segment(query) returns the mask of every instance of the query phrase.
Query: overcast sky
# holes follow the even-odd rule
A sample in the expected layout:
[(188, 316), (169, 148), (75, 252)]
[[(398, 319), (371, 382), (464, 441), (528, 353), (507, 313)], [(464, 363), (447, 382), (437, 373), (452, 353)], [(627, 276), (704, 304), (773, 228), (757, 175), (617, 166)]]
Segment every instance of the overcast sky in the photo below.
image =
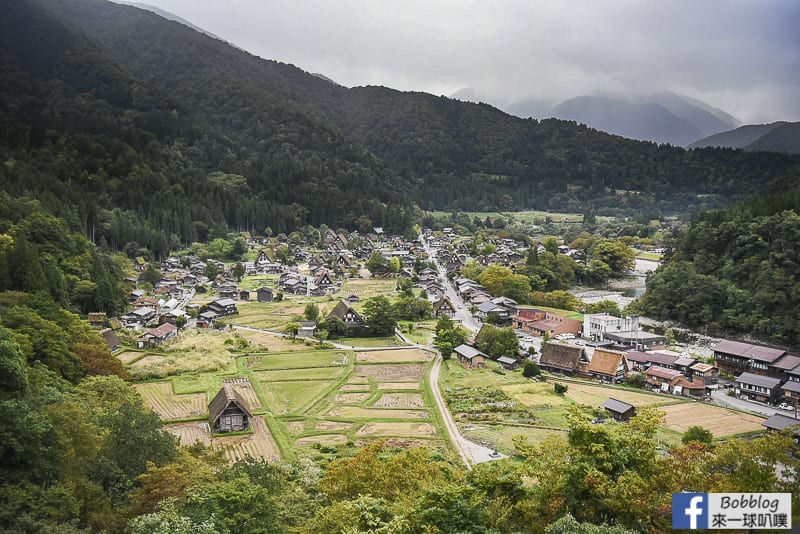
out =
[(467, 87), (499, 104), (530, 98), (557, 102), (584, 94), (644, 94), (668, 89), (697, 98), (726, 111), (746, 123), (800, 119), (800, 0), (671, 0), (667, 1), (599, 0), (542, 1), (446, 0), (141, 0), (169, 11), (259, 56), (291, 63), (307, 71), (321, 73), (346, 86), (382, 85), (398, 89), (448, 95)]

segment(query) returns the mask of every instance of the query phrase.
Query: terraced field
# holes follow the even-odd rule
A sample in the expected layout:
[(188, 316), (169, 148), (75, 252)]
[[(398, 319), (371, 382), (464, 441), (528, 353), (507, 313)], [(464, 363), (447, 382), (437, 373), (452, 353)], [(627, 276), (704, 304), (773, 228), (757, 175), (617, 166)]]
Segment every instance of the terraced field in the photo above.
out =
[(173, 391), (171, 381), (135, 384), (134, 387), (148, 404), (159, 416), (163, 421), (169, 421), (202, 417), (208, 414), (207, 407), (207, 399), (205, 393), (197, 394), (176, 395)]
[[(242, 331), (235, 331), (231, 343), (222, 343), (228, 338), (214, 332), (213, 342), (224, 347), (225, 358), (235, 357), (235, 364), (215, 372), (187, 372), (156, 382), (139, 383), (135, 386), (147, 402), (167, 424), (165, 428), (177, 436), (185, 446), (198, 442), (225, 450), (230, 461), (248, 454), (261, 458), (309, 456), (318, 457), (332, 450), (352, 447), (369, 440), (386, 438), (401, 443), (425, 443), (447, 449), (445, 436), (439, 429), (439, 418), (435, 407), (429, 403), (425, 378), (433, 356), (419, 349), (371, 350), (363, 351), (306, 349), (274, 351), (270, 348), (285, 348), (290, 343), (283, 339), (271, 344), (267, 334)], [(212, 437), (208, 425), (208, 402), (226, 382), (231, 384), (245, 400), (254, 414), (254, 433), (245, 435)], [(192, 345), (199, 345), (201, 338), (191, 339)]]

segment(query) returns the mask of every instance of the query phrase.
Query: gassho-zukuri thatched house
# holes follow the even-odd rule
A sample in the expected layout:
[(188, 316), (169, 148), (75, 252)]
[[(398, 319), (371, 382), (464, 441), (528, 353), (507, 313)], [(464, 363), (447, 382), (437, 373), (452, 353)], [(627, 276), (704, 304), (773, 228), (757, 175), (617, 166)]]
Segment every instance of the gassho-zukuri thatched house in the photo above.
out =
[(235, 389), (231, 384), (223, 384), (222, 388), (214, 398), (209, 405), (209, 410), (212, 427), (216, 432), (236, 432), (246, 430), (250, 428), (250, 419), (253, 417), (252, 412), (247, 402)]

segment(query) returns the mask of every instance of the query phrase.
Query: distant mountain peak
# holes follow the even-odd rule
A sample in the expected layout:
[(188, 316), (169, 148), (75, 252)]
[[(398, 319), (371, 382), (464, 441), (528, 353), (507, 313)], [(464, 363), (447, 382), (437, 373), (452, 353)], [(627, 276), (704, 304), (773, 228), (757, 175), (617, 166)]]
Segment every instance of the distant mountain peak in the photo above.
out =
[(733, 130), (719, 133), (703, 138), (691, 144), (687, 148), (697, 148), (716, 147), (740, 149), (747, 151), (765, 151), (780, 152), (792, 154), (800, 154), (800, 123), (794, 122), (779, 121), (773, 123), (749, 125), (742, 126)]

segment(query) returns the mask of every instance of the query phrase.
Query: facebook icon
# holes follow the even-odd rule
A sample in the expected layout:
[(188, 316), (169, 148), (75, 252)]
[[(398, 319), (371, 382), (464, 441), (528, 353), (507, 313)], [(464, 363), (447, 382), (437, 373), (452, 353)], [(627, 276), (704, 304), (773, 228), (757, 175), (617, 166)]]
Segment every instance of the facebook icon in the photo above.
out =
[(675, 529), (708, 529), (708, 494), (704, 493), (674, 493), (672, 496), (672, 527)]

